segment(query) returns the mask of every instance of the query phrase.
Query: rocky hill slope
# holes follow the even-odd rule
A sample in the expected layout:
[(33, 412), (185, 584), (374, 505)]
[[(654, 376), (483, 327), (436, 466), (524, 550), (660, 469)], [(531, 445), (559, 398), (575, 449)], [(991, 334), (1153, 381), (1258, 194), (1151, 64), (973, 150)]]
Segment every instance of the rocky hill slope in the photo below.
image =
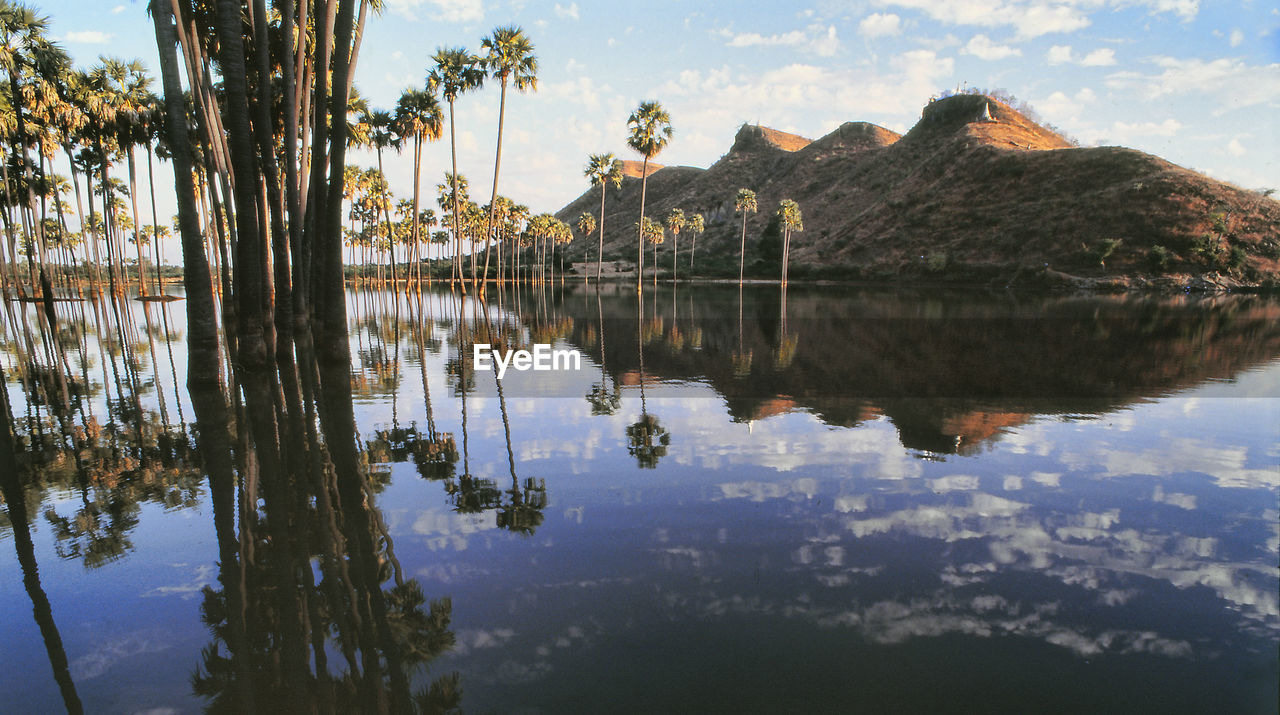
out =
[[(733, 205), (739, 187), (756, 190), (760, 212), (747, 217), (747, 272), (766, 278), (777, 277), (776, 231), (768, 227), (780, 199), (793, 198), (803, 209), (805, 230), (792, 238), (791, 275), (800, 277), (951, 280), (1119, 285), (1149, 284), (1217, 286), (1274, 285), (1280, 277), (1280, 202), (1198, 174), (1143, 152), (1121, 147), (1079, 148), (1001, 102), (982, 95), (959, 95), (929, 103), (917, 124), (905, 136), (867, 123), (847, 123), (816, 141), (753, 125), (741, 127), (729, 152), (708, 169), (668, 166), (650, 173), (646, 215), (661, 217), (674, 207), (706, 216), (707, 230), (698, 240), (697, 274), (736, 276), (741, 220)], [(606, 196), (605, 259), (634, 260), (640, 186), (638, 161), (621, 186)], [(599, 212), (599, 188), (593, 188), (555, 214), (570, 223), (583, 212)], [(594, 236), (571, 247), (570, 256), (595, 260)], [(659, 266), (670, 270), (670, 241), (660, 249)], [(681, 255), (687, 255), (691, 238), (681, 236)]]

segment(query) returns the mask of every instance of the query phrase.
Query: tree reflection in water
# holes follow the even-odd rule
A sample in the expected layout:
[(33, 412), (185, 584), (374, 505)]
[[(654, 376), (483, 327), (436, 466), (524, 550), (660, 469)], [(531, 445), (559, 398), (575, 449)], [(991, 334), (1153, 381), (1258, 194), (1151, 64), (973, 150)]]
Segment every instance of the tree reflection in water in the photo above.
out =
[[(440, 711), (459, 705), (463, 681), (437, 664), (453, 644), (451, 600), (431, 597), (412, 576), (419, 564), (401, 533), (402, 570), (389, 520), (377, 507), (397, 474), (421, 475), (457, 515), (484, 515), (498, 528), (526, 536), (541, 528), (549, 503), (545, 481), (523, 473), (544, 457), (517, 459), (532, 443), (521, 436), (548, 413), (526, 411), (520, 382), (474, 371), (470, 345), (485, 341), (502, 350), (555, 341), (599, 354), (599, 380), (583, 375), (568, 394), (581, 413), (614, 415), (608, 435), (616, 459), (648, 469), (671, 468), (669, 427), (698, 421), (683, 407), (662, 407), (666, 426), (648, 408), (656, 380), (666, 396), (682, 382), (708, 386), (735, 421), (762, 420), (787, 411), (806, 411), (832, 429), (877, 420), (892, 424), (896, 439), (914, 455), (942, 461), (980, 452), (1037, 415), (1103, 412), (1206, 380), (1228, 378), (1280, 354), (1276, 303), (1246, 296), (1196, 302), (1056, 297), (1023, 305), (991, 300), (960, 303), (876, 296), (841, 302), (793, 288), (784, 313), (775, 290), (753, 302), (715, 288), (699, 292), (698, 313), (684, 307), (662, 318), (607, 291), (574, 315), (556, 295), (507, 311), (473, 299), (356, 294), (351, 324), (356, 364), (318, 361), (304, 335), (286, 345), (267, 368), (251, 373), (233, 355), (191, 356), (191, 370), (225, 377), (227, 384), (192, 391), (184, 425), (182, 391), (157, 388), (157, 371), (176, 373), (176, 363), (156, 341), (173, 338), (163, 319), (103, 301), (60, 306), (56, 321), (6, 308), (2, 351), (16, 397), (4, 413), (12, 470), (0, 462), (4, 534), (11, 532), (49, 665), (69, 711), (79, 699), (45, 589), (59, 603), (52, 575), (42, 585), (35, 556), (52, 553), (93, 570), (128, 556), (146, 511), (211, 504), (218, 556), (217, 580), (204, 590), (199, 612), (211, 635), (190, 682), (212, 711)], [(893, 508), (891, 529), (969, 497), (928, 493), (919, 508)], [(365, 403), (388, 407), (389, 423), (355, 424), (353, 392)], [(639, 416), (620, 416), (622, 385), (639, 387)], [(30, 539), (41, 519), (51, 527), (45, 553), (33, 548)], [(409, 405), (416, 367), (425, 405)], [(859, 529), (880, 529), (874, 513), (860, 521), (841, 515)], [(501, 414), (501, 446), (495, 419), (478, 421), (496, 405)], [(479, 457), (475, 434), (479, 424), (489, 453)], [(431, 405), (433, 387), (450, 405)]]
[(417, 454), (441, 454), (438, 443), (422, 439), (414, 428), (394, 427), (362, 446), (355, 431), (349, 367), (317, 360), (300, 340), (295, 365), (286, 353), (272, 371), (238, 371), (239, 390), (192, 393), (209, 478), (220, 557), (219, 588), (205, 587), (201, 612), (213, 638), (191, 680), (196, 693), (208, 699), (210, 711), (439, 712), (456, 708), (463, 692), (458, 674), (433, 675), (414, 692), (410, 683), (453, 644), (450, 598), (428, 600), (417, 580), (404, 578), (384, 519), (374, 504), (380, 484), (370, 458), (404, 461)]

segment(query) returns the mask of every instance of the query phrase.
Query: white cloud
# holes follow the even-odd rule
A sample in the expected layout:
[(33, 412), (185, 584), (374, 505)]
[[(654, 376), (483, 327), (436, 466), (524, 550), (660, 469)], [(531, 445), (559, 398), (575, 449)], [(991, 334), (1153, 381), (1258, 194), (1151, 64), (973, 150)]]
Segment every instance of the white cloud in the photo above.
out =
[(833, 56), (838, 49), (839, 45), (836, 28), (832, 25), (824, 28), (820, 25), (812, 25), (804, 31), (797, 30), (771, 35), (762, 35), (758, 33), (749, 33), (733, 34), (727, 31), (723, 33), (730, 38), (727, 45), (731, 47), (776, 46), (786, 46), (793, 47), (822, 56)]
[(1102, 48), (1089, 53), (1079, 61), (1079, 65), (1088, 67), (1109, 66), (1116, 64), (1115, 53), (1113, 49), (1107, 48)]
[(1091, 88), (1084, 88), (1071, 97), (1061, 91), (1055, 91), (1046, 98), (1035, 101), (1034, 105), (1046, 119), (1056, 124), (1073, 123), (1081, 114), (1085, 106), (1096, 101), (1096, 95)]
[(566, 19), (579, 20), (579, 8), (577, 3), (573, 2), (567, 6), (563, 6), (559, 3), (555, 3), (554, 8), (555, 15), (562, 19)]
[(1211, 61), (1196, 59), (1185, 60), (1164, 56), (1157, 56), (1147, 61), (1161, 69), (1160, 74), (1145, 74), (1134, 71), (1121, 71), (1108, 76), (1106, 83), (1109, 88), (1135, 91), (1144, 99), (1150, 100), (1172, 95), (1198, 93), (1217, 97), (1220, 102), (1210, 107), (1216, 116), (1226, 111), (1275, 101), (1280, 95), (1280, 63), (1265, 65), (1248, 65), (1237, 59), (1224, 58)]
[(979, 34), (974, 36), (960, 52), (964, 54), (976, 56), (980, 59), (990, 61), (1004, 59), (1013, 56), (1021, 56), (1021, 50), (1010, 46), (998, 44), (994, 42), (984, 34)]
[(1115, 122), (1110, 129), (1110, 134), (1113, 139), (1126, 142), (1135, 137), (1148, 137), (1152, 136), (1165, 137), (1172, 137), (1184, 126), (1175, 119), (1169, 118), (1160, 123), (1152, 122), (1142, 122), (1130, 123), (1119, 121)]
[(1103, 48), (1095, 50), (1081, 57), (1076, 57), (1071, 45), (1054, 45), (1046, 52), (1046, 62), (1051, 65), (1057, 65), (1071, 63), (1086, 67), (1112, 66), (1116, 64), (1115, 51), (1109, 48)]
[(430, 19), (435, 21), (459, 23), (481, 21), (484, 16), (483, 0), (387, 0), (387, 5), (392, 11), (412, 20), (417, 20), (415, 9), (425, 4), (431, 10)]
[(1193, 19), (1198, 13), (1199, 7), (1199, 0), (1133, 0), (1127, 1), (1121, 0), (1112, 4), (1123, 6), (1131, 4), (1144, 6), (1154, 13), (1172, 12), (1178, 15), (1185, 21)]
[(896, 57), (891, 61), (892, 65), (901, 70), (908, 80), (919, 82), (932, 82), (936, 84), (935, 80), (952, 74), (954, 70), (954, 60), (950, 58), (939, 58), (933, 50), (914, 50), (902, 54)]
[(933, 19), (948, 24), (994, 27), (1010, 26), (1014, 28), (1020, 38), (1032, 38), (1047, 34), (1071, 32), (1090, 26), (1090, 22), (1085, 11), (1074, 3), (1048, 4), (1040, 1), (1018, 0), (953, 0), (949, 2), (937, 2), (933, 0), (879, 0), (879, 5), (903, 7), (920, 10)]
[(1240, 46), (1244, 40), (1244, 35), (1242, 31), (1238, 29), (1234, 29), (1230, 34), (1229, 43), (1232, 48)]
[(1244, 156), (1247, 152), (1247, 151), (1238, 138), (1233, 138), (1228, 144), (1226, 148), (1228, 153), (1237, 157)]
[(112, 14), (120, 14), (126, 10), (126, 5), (117, 5), (111, 10)]
[(897, 36), (901, 34), (901, 20), (898, 15), (890, 13), (885, 14), (879, 13), (872, 13), (859, 22), (858, 34), (868, 39)]
[(1069, 33), (1091, 26), (1090, 14), (1108, 6), (1116, 8), (1134, 5), (1147, 8), (1151, 14), (1174, 13), (1185, 21), (1195, 17), (1199, 9), (1199, 0), (948, 0), (876, 0), (876, 4), (883, 7), (903, 7), (921, 11), (934, 20), (949, 24), (988, 27), (1013, 27), (1020, 39), (1028, 39), (1055, 33)]
[(109, 42), (113, 35), (103, 32), (90, 30), (88, 31), (71, 31), (66, 34), (65, 39), (68, 42), (90, 44), (104, 44)]

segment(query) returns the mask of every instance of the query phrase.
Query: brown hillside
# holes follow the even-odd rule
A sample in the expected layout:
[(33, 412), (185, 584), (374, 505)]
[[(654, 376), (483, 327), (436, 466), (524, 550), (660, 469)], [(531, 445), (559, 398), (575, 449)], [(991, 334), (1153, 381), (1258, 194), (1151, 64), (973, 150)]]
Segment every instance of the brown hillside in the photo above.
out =
[[(640, 178), (644, 175), (644, 164), (642, 161), (625, 160), (621, 161), (623, 177)], [(650, 177), (657, 171), (665, 167), (652, 161), (648, 163), (647, 172)]]
[(799, 150), (810, 144), (813, 140), (758, 125), (744, 125), (737, 134), (731, 151), (747, 151), (755, 148), (770, 147), (790, 152)]
[[(741, 220), (732, 203), (739, 187), (756, 190), (760, 212), (747, 217), (748, 260), (762, 277), (776, 277), (776, 267), (759, 261), (758, 243), (780, 199), (795, 198), (804, 212), (805, 231), (792, 236), (792, 275), (858, 278), (926, 277), (931, 279), (1132, 283), (1264, 284), (1280, 279), (1280, 203), (1204, 176), (1139, 151), (1120, 147), (1078, 148), (999, 101), (980, 95), (959, 95), (929, 103), (920, 120), (904, 137), (872, 124), (847, 123), (816, 142), (750, 125), (740, 128), (730, 151), (705, 171), (682, 166), (651, 173), (646, 214), (659, 217), (674, 207), (705, 214), (708, 230), (697, 242), (699, 271), (735, 276)], [(634, 234), (614, 232), (613, 227), (634, 225), (639, 207), (639, 182), (630, 178), (606, 203), (605, 258), (634, 257)], [(584, 211), (598, 212), (600, 196), (594, 188), (556, 214), (570, 221)]]
[(882, 148), (897, 141), (901, 135), (877, 125), (864, 122), (846, 122), (834, 131), (805, 148), (810, 152), (824, 152), (845, 149), (861, 150)]

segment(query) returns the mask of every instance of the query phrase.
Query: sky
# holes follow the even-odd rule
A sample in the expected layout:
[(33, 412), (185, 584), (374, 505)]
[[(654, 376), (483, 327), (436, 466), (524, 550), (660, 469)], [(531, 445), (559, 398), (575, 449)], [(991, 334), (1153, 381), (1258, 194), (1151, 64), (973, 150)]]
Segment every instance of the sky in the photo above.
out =
[[(847, 121), (869, 121), (902, 133), (912, 127), (931, 95), (964, 87), (1004, 88), (1084, 146), (1123, 144), (1250, 189), (1279, 188), (1280, 10), (1264, 0), (812, 0), (805, 2), (681, 1), (612, 2), (517, 0), (388, 0), (381, 16), (371, 17), (358, 61), (356, 85), (375, 107), (392, 108), (403, 89), (423, 86), (431, 57), (439, 47), (461, 46), (478, 53), (481, 39), (502, 25), (521, 25), (533, 41), (539, 65), (537, 91), (525, 94), (509, 91), (499, 192), (537, 211), (554, 212), (589, 188), (581, 173), (590, 153), (612, 152), (621, 158), (640, 159), (625, 145), (627, 116), (643, 100), (659, 100), (670, 113), (675, 137), (655, 161), (667, 165), (709, 166), (728, 151), (741, 124), (756, 123), (816, 139)], [(92, 66), (100, 55), (142, 59), (158, 75), (153, 31), (143, 2), (64, 0), (35, 4), (51, 21), (50, 33), (82, 67)], [(459, 169), (487, 199), (493, 168), (499, 94), (496, 83), (457, 101)], [(430, 191), (449, 166), (448, 134), (424, 152), (423, 185)], [(384, 157), (393, 192), (411, 195), (412, 168), (407, 154)], [(373, 167), (374, 155), (355, 151), (348, 161)]]

